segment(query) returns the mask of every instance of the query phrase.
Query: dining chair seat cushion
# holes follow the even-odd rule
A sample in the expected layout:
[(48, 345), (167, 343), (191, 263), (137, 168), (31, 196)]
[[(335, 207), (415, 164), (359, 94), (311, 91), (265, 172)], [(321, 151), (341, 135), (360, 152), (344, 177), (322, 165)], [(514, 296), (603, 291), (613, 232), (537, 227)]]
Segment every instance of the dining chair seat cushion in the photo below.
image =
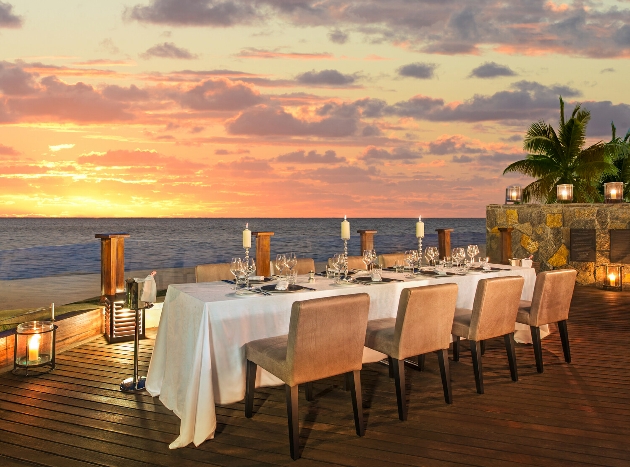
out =
[(398, 358), (394, 337), (395, 332), (396, 318), (383, 318), (383, 319), (368, 320), (365, 342), (365, 346), (385, 354), (394, 358)]
[(472, 316), (472, 310), (463, 308), (456, 308), (453, 323), (452, 330), (452, 334), (459, 337), (468, 339), (470, 328)]
[(246, 346), (246, 356), (247, 360), (254, 362), (286, 383), (290, 379), (289, 374), (290, 368), (286, 357), (287, 353), (288, 339), (288, 334), (274, 337), (261, 339), (249, 342)]

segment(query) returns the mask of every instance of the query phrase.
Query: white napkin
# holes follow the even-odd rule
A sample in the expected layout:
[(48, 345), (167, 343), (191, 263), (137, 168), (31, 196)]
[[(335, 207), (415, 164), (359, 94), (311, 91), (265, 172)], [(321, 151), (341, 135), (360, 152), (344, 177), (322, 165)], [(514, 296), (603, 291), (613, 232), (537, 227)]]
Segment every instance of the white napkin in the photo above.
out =
[(522, 259), (521, 262), (521, 266), (524, 267), (530, 267), (531, 269), (533, 261), (530, 259)]
[(151, 303), (155, 303), (156, 301), (157, 288), (155, 280), (153, 275), (149, 275), (143, 279), (135, 279), (139, 284), (139, 288), (141, 289), (140, 296), (140, 300), (144, 302)]
[(250, 276), (249, 278), (250, 280), (259, 281), (263, 281), (265, 277), (266, 276)]
[(371, 274), (371, 280), (374, 282), (378, 282), (382, 281), (382, 278), (380, 272), (376, 271), (373, 271)]
[(289, 283), (288, 281), (283, 279), (278, 282), (275, 287), (275, 290), (284, 291), (288, 289), (289, 287)]

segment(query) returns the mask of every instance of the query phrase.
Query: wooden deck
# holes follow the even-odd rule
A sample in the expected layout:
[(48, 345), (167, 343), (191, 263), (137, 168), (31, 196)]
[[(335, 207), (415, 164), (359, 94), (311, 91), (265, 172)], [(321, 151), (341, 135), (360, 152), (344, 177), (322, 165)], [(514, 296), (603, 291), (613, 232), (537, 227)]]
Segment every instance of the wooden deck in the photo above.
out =
[[(355, 435), (349, 393), (340, 390), (341, 378), (315, 383), (316, 401), (309, 403), (300, 398), (300, 420), (302, 456), (294, 465), (394, 466), (399, 465), (428, 466), (464, 465), (493, 466), (524, 465), (541, 466), (576, 465), (630, 466), (630, 356), (626, 353), (630, 339), (630, 293), (605, 292), (591, 288), (576, 288), (569, 324), (573, 364), (565, 365), (557, 331), (543, 341), (545, 372), (537, 375), (531, 346), (517, 345), (520, 382), (511, 382), (502, 340), (490, 341), (484, 359), (485, 395), (476, 394), (469, 350), (464, 346), (460, 363), (451, 363), (454, 403), (451, 407), (444, 404), (436, 356), (427, 356), (425, 373), (407, 370), (407, 385), (410, 399), (409, 420), (401, 423), (397, 417), (394, 385), (384, 364), (368, 364), (362, 373), (366, 436), (360, 439)], [(131, 373), (131, 344), (108, 345), (102, 338), (59, 355), (57, 369), (46, 376), (26, 379), (8, 374), (0, 375), (0, 466), (37, 465), (68, 467), (88, 465), (134, 467), (144, 465), (188, 467), (195, 465), (237, 466), (293, 465), (289, 452), (284, 389), (268, 388), (257, 391), (254, 418), (245, 419), (243, 402), (217, 408), (219, 427), (215, 439), (194, 447), (170, 451), (167, 446), (178, 435), (179, 419), (150, 396), (121, 394), (118, 390), (119, 381)], [(153, 341), (142, 341), (141, 372), (146, 373)]]

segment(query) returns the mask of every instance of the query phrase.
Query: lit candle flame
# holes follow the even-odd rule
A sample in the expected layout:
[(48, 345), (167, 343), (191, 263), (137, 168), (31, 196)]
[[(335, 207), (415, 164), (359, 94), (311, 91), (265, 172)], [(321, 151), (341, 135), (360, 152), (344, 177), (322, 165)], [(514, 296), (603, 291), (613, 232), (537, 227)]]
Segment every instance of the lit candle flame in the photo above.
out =
[(611, 194), (611, 198), (615, 199), (617, 195), (617, 190), (615, 189), (611, 189), (610, 194)]
[(561, 193), (562, 198), (565, 198), (565, 200), (568, 196), (567, 190), (565, 189), (563, 189)]
[(29, 362), (38, 361), (39, 359), (39, 350), (41, 335), (39, 334), (33, 334), (28, 340), (28, 358)]
[(615, 286), (616, 284), (616, 276), (614, 273), (610, 273), (608, 276), (609, 281), (609, 285), (611, 286)]
[(421, 216), (419, 216), (419, 221), (421, 221)]
[(246, 229), (248, 229), (248, 223), (246, 223)]

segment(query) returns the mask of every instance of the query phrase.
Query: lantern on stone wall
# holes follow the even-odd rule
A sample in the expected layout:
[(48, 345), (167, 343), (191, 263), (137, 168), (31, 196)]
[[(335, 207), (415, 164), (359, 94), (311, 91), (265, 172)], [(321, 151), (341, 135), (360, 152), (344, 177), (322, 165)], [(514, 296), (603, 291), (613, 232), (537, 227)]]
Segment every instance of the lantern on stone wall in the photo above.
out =
[(561, 202), (569, 202), (573, 201), (573, 184), (558, 184), (557, 187), (557, 200)]
[(618, 203), (623, 202), (623, 182), (610, 182), (604, 184), (604, 188), (605, 200), (606, 203)]
[(506, 204), (513, 203), (518, 203), (522, 202), (522, 189), (519, 185), (514, 185), (506, 188)]
[(55, 368), (55, 336), (57, 327), (50, 321), (30, 321), (18, 325), (15, 332), (14, 351), (14, 366), (13, 373), (26, 376), (39, 374), (50, 371)]
[(622, 291), (623, 273), (623, 266), (619, 265), (609, 264), (604, 264), (604, 271), (605, 273), (603, 283), (603, 287), (605, 290)]

